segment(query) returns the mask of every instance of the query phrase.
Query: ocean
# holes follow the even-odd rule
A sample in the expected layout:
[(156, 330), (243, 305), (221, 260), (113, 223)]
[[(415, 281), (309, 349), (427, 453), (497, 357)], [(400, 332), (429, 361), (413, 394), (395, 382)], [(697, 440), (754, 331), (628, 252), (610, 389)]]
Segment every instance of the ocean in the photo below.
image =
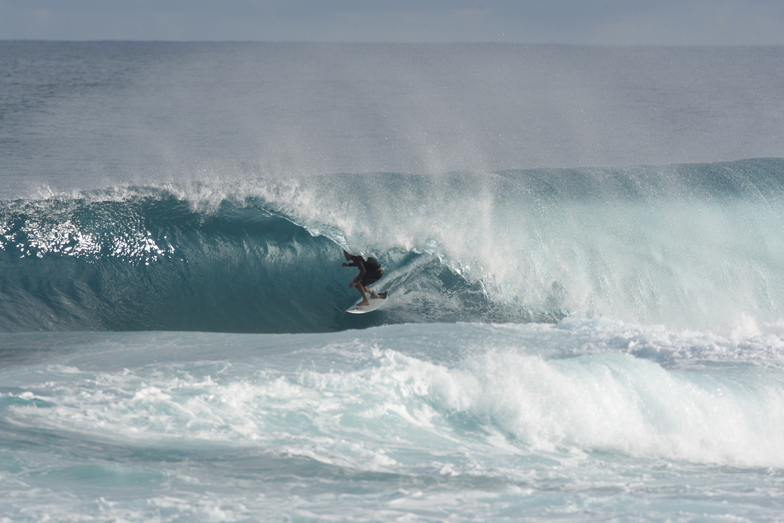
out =
[[(611, 47), (480, 44), (359, 44), (3, 41), (0, 52), (0, 522), (417, 521), (784, 521), (784, 47)], [(361, 316), (344, 313), (360, 296), (348, 286), (357, 269), (342, 267), (344, 249), (380, 260), (386, 273), (373, 289), (390, 293), (384, 308)]]

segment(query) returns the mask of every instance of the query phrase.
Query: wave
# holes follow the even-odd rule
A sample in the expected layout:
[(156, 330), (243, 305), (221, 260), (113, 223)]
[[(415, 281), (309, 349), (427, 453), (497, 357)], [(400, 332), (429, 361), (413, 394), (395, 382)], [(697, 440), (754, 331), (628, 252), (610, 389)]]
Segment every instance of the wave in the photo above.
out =
[[(474, 449), (485, 467), (508, 467), (507, 459), (574, 458), (575, 454), (599, 454), (600, 460), (637, 458), (741, 467), (783, 467), (784, 443), (780, 436), (784, 423), (784, 344), (779, 336), (763, 336), (738, 342), (705, 333), (665, 331), (654, 327), (636, 328), (603, 320), (568, 319), (557, 325), (410, 324), (383, 326), (359, 332), (251, 336), (207, 333), (33, 333), (0, 335), (3, 385), (0, 391), (4, 436), (12, 441), (56, 434), (77, 445), (110, 439), (114, 450), (140, 445), (180, 453), (184, 440), (192, 451), (238, 444), (276, 453), (303, 452), (325, 463), (353, 463), (353, 469), (372, 470), (383, 462), (402, 474), (411, 473), (410, 462), (378, 461), (369, 451), (395, 448), (397, 458), (410, 450), (457, 458), (456, 466), (474, 467), (479, 463), (465, 463), (466, 448)], [(359, 436), (373, 434), (364, 446), (346, 444)]]
[[(404, 322), (556, 322), (566, 316), (606, 316), (625, 321), (707, 327), (741, 321), (775, 322), (784, 316), (784, 238), (780, 226), (784, 208), (784, 159), (763, 159), (729, 163), (627, 168), (560, 169), (431, 175), (385, 173), (324, 175), (295, 178), (247, 177), (242, 183), (198, 183), (177, 187), (120, 187), (79, 193), (0, 202), (0, 330), (191, 330), (237, 332), (320, 332)], [(341, 267), (343, 248), (379, 257), (387, 272), (376, 288), (392, 292), (391, 304), (373, 315), (348, 316), (343, 313), (359, 296), (346, 286), (355, 273)]]
[[(392, 251), (382, 257), (388, 276), (380, 284), (379, 291), (392, 284), (408, 288), (407, 313), (384, 312), (366, 317), (346, 317), (344, 311), (359, 295), (346, 286), (355, 274), (342, 267), (342, 245), (297, 223), (260, 198), (225, 199), (207, 210), (167, 189), (146, 187), (99, 191), (75, 196), (6, 202), (0, 211), (1, 234), (0, 239), (0, 329), (7, 331), (53, 330), (189, 330), (246, 332), (318, 332), (404, 321), (452, 321), (458, 319), (508, 319), (509, 314), (499, 313), (482, 292), (481, 286), (463, 279), (431, 255)], [(436, 292), (452, 302), (439, 307), (425, 295)]]

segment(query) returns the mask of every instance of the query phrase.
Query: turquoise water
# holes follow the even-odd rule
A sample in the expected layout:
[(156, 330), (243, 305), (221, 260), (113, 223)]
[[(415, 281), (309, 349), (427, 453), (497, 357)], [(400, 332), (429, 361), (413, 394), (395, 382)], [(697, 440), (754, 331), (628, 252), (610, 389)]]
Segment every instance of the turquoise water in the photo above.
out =
[[(616, 48), (474, 45), (355, 45), (0, 42), (0, 170), (0, 521), (779, 521), (784, 507), (784, 359), (783, 109), (780, 94), (781, 48)], [(375, 289), (389, 291), (389, 304), (371, 315), (346, 315), (359, 294), (347, 287), (356, 270), (341, 267), (343, 248), (381, 259), (386, 273)]]

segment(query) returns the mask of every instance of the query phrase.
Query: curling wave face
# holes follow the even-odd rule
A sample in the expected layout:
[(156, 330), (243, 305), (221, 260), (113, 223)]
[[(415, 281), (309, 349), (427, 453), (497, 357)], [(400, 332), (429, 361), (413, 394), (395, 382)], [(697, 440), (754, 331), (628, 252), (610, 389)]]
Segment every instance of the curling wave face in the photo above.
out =
[[(354, 275), (341, 268), (341, 246), (330, 238), (310, 231), (259, 198), (220, 201), (215, 208), (197, 210), (198, 205), (164, 189), (138, 188), (121, 191), (96, 192), (76, 197), (60, 197), (41, 200), (21, 200), (4, 204), (0, 213), (2, 224), (2, 297), (0, 301), (0, 328), (5, 331), (46, 330), (184, 330), (247, 332), (304, 332), (325, 331), (412, 319), (422, 321), (451, 319), (493, 317), (490, 304), (477, 284), (468, 283), (432, 256), (395, 251), (383, 258), (395, 279), (406, 279), (410, 289), (445, 292), (461, 301), (460, 312), (442, 307), (440, 315), (427, 314), (428, 304), (413, 305), (411, 315), (396, 320), (394, 313), (375, 318), (344, 318), (345, 307), (356, 297), (346, 286)], [(411, 275), (415, 267), (420, 276)]]
[[(781, 319), (784, 308), (784, 239), (781, 233), (783, 159), (651, 168), (510, 171), (494, 173), (330, 175), (289, 179), (257, 178), (238, 185), (194, 185), (179, 187), (132, 187), (3, 202), (0, 206), (0, 326), (3, 331), (54, 330), (193, 330), (239, 332), (319, 332), (403, 322), (556, 322), (566, 316), (605, 316), (626, 321), (707, 328), (747, 321), (772, 323)], [(377, 290), (390, 290), (394, 300), (383, 310), (363, 318), (346, 318), (343, 312), (359, 295), (346, 287), (353, 274), (341, 266), (343, 248), (379, 257), (387, 271)]]

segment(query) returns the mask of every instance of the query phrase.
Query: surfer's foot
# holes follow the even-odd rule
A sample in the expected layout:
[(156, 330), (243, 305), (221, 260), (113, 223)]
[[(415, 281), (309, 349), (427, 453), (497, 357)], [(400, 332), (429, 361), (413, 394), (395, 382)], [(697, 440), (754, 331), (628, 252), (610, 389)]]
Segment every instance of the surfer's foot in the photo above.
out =
[(368, 300), (364, 300), (364, 301), (357, 304), (357, 306), (366, 306), (370, 305), (370, 302)]

